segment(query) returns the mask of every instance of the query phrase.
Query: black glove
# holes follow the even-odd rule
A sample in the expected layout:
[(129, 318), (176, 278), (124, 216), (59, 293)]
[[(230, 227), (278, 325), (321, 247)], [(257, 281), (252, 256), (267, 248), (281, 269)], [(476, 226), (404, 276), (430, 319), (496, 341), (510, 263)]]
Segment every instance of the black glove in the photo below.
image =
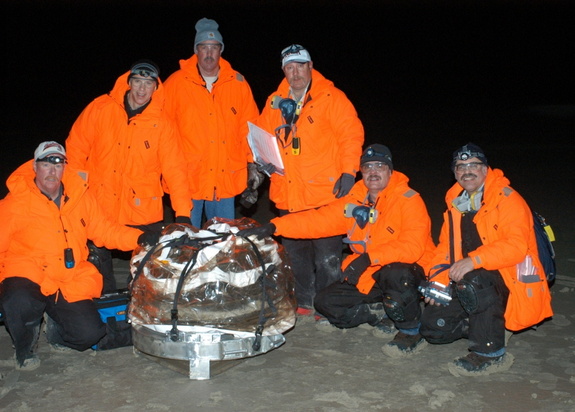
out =
[(247, 188), (254, 190), (258, 188), (263, 182), (265, 178), (263, 174), (258, 170), (258, 166), (253, 163), (248, 163), (248, 175)]
[(258, 196), (258, 190), (256, 189), (251, 189), (248, 187), (241, 193), (239, 201), (240, 204), (247, 209), (248, 209), (257, 202)]
[(161, 235), (161, 232), (157, 231), (146, 230), (139, 236), (138, 240), (138, 244), (142, 246), (153, 246), (157, 244)]
[(340, 177), (336, 182), (333, 189), (332, 193), (336, 195), (336, 198), (340, 198), (348, 194), (355, 182), (355, 177), (350, 174), (346, 173), (342, 173)]
[(176, 216), (175, 221), (175, 223), (182, 224), (191, 224), (191, 221), (189, 216)]
[(351, 262), (346, 268), (343, 272), (342, 279), (351, 285), (356, 285), (360, 277), (371, 264), (371, 261), (368, 253), (363, 253)]
[(257, 170), (260, 172), (264, 173), (269, 176), (271, 176), (276, 170), (275, 166), (273, 164), (269, 163), (268, 163), (264, 165), (257, 164)]
[(264, 225), (247, 229), (240, 230), (237, 234), (237, 236), (249, 237), (249, 236), (253, 235), (257, 236), (257, 239), (261, 239), (272, 236), (276, 229), (276, 226), (271, 222)]

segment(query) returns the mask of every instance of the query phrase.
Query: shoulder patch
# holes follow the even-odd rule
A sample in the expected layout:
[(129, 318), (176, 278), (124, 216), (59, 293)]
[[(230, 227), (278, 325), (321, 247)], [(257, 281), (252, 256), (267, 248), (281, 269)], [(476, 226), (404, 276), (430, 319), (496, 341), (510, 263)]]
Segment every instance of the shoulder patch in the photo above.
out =
[(508, 197), (513, 191), (514, 190), (509, 187), (505, 187), (504, 186), (503, 191), (504, 196)]
[(87, 182), (88, 178), (88, 176), (87, 172), (83, 171), (78, 171), (78, 175), (83, 181)]
[(417, 194), (416, 190), (410, 189), (404, 193), (403, 196), (409, 198)]
[(242, 74), (238, 73), (236, 73), (236, 80), (242, 82), (244, 81), (244, 76)]

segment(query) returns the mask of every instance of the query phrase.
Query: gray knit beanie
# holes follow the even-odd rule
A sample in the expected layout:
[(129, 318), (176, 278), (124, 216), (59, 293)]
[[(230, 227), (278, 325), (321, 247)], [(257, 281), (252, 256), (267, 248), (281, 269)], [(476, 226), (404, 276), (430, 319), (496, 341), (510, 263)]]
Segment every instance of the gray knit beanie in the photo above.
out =
[(195, 37), (194, 44), (194, 50), (195, 52), (198, 44), (204, 41), (211, 40), (215, 40), (221, 44), (221, 50), (223, 53), (224, 47), (222, 36), (218, 30), (219, 25), (215, 20), (203, 18), (196, 23), (195, 27), (197, 32)]

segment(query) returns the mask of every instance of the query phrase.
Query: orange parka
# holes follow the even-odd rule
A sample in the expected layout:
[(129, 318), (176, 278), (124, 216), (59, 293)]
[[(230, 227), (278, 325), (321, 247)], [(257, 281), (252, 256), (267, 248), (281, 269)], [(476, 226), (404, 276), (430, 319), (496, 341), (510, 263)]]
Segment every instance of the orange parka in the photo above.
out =
[[(425, 205), (420, 195), (408, 186), (408, 178), (400, 172), (394, 171), (387, 186), (379, 195), (374, 207), (377, 211), (377, 217), (373, 223), (368, 223), (363, 230), (356, 223), (354, 218), (345, 216), (346, 205), (364, 205), (367, 195), (367, 188), (362, 180), (356, 183), (349, 194), (321, 208), (290, 214), (270, 220), (276, 227), (276, 235), (294, 238), (315, 238), (332, 236), (347, 233), (349, 240), (364, 242), (372, 264), (360, 277), (357, 287), (361, 293), (367, 294), (376, 282), (371, 275), (385, 265), (393, 262), (418, 263), (423, 267), (428, 263), (426, 259), (434, 248), (431, 233), (431, 222)], [(358, 243), (351, 249), (355, 252), (345, 258), (342, 264), (343, 270), (364, 251)]]
[(188, 163), (187, 175), (192, 199), (210, 201), (233, 197), (241, 193), (246, 189), (248, 176), (247, 163), (254, 161), (247, 142), (248, 121), (254, 122), (259, 113), (250, 87), (244, 77), (232, 68), (229, 62), (221, 57), (219, 62), (220, 68), (218, 78), (209, 92), (197, 66), (197, 55), (185, 60), (180, 60), (180, 69), (172, 74), (165, 82), (166, 96), (166, 106), (170, 114), (176, 121), (181, 141), (181, 146)]
[[(66, 168), (63, 177), (64, 192), (62, 196), (60, 208), (39, 190), (34, 181), (33, 159), (19, 167), (7, 180), (9, 194), (0, 202), (0, 281), (9, 277), (21, 277), (26, 278), (40, 285), (41, 291), (46, 297), (59, 291), (67, 301), (72, 302), (99, 297), (102, 287), (102, 277), (94, 265), (88, 261), (87, 238), (93, 239), (111, 248), (128, 251), (135, 248), (141, 231), (133, 228), (123, 226), (106, 219), (102, 209), (87, 188), (87, 173)], [(64, 253), (65, 248), (72, 248), (75, 264), (73, 268), (65, 268)]]
[[(293, 155), (290, 135), (287, 142), (277, 139), (285, 171), (284, 177), (276, 173), (271, 176), (270, 197), (277, 208), (294, 212), (320, 207), (336, 199), (332, 189), (342, 173), (347, 173), (355, 177), (359, 169), (359, 161), (364, 141), (364, 129), (353, 105), (342, 91), (336, 88), (332, 82), (313, 68), (311, 84), (304, 99), (304, 103), (296, 123), (296, 133), (300, 140), (300, 150), (298, 155)], [(285, 77), (276, 92), (269, 96), (256, 125), (274, 135), (276, 128), (285, 124), (280, 110), (272, 108), (272, 101), (276, 95), (285, 98), (289, 97), (290, 86)]]
[[(489, 169), (486, 178), (481, 206), (473, 219), (483, 244), (469, 255), (473, 262), (475, 269), (498, 270), (510, 292), (505, 314), (505, 325), (507, 329), (515, 331), (527, 328), (552, 315), (551, 298), (545, 276), (538, 255), (536, 239), (534, 231), (532, 214), (525, 200), (509, 186), (509, 181), (500, 169)], [(450, 236), (449, 215), (453, 222), (453, 250), (455, 262), (463, 258), (461, 247), (461, 214), (452, 204), (455, 198), (459, 196), (464, 188), (457, 182), (448, 191), (445, 198), (447, 206), (437, 248), (427, 269), (429, 274), (433, 275), (440, 265), (450, 265)], [(517, 280), (516, 265), (524, 261), (527, 255), (531, 256), (539, 275), (540, 281), (533, 283), (522, 283)], [(448, 272), (446, 269), (431, 280), (445, 284), (449, 283)]]
[(128, 78), (129, 72), (118, 78), (112, 91), (97, 98), (86, 107), (75, 122), (66, 141), (66, 150), (70, 167), (90, 172), (90, 188), (109, 217), (122, 224), (137, 225), (145, 225), (163, 220), (162, 197), (164, 193), (162, 186), (162, 178), (169, 189), (172, 206), (177, 216), (190, 216), (192, 204), (188, 189), (185, 169), (186, 161), (181, 151), (174, 122), (167, 116), (164, 107), (164, 88), (160, 81), (147, 108), (129, 121), (124, 106), (124, 96), (129, 89)]

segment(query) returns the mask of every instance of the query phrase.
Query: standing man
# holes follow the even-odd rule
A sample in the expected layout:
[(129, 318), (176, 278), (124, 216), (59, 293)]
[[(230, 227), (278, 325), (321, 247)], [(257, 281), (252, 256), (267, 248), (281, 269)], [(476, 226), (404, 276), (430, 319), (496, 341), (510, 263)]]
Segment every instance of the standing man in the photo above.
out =
[(203, 18), (196, 23), (196, 34), (194, 42), (194, 55), (188, 59), (180, 61), (180, 69), (171, 75), (166, 81), (166, 105), (169, 112), (176, 121), (182, 144), (183, 156), (188, 162), (187, 174), (193, 205), (191, 220), (193, 226), (201, 228), (205, 214), (206, 221), (216, 217), (235, 219), (234, 197), (247, 189), (254, 190), (263, 180), (263, 176), (256, 170), (247, 141), (248, 121), (254, 122), (259, 113), (249, 85), (243, 76), (232, 68), (229, 62), (221, 57), (224, 47), (222, 36), (218, 30), (218, 25), (214, 20)]
[[(169, 189), (172, 206), (175, 212), (177, 223), (190, 223), (189, 215), (192, 207), (187, 183), (184, 158), (181, 153), (175, 125), (167, 116), (164, 107), (164, 89), (159, 77), (159, 70), (155, 64), (149, 61), (139, 61), (134, 64), (129, 71), (118, 78), (112, 91), (97, 98), (86, 107), (75, 122), (66, 141), (69, 162), (71, 167), (89, 172), (91, 189), (110, 219), (121, 224), (158, 231), (163, 225), (162, 178)], [(113, 272), (111, 251), (94, 241), (90, 246), (91, 260), (99, 269), (104, 277), (104, 293), (116, 291), (116, 283)]]
[(49, 342), (82, 351), (97, 343), (107, 332), (92, 299), (100, 296), (103, 278), (88, 260), (87, 238), (106, 246), (127, 251), (135, 248), (138, 240), (142, 240), (146, 235), (139, 230), (123, 226), (107, 219), (99, 204), (87, 188), (87, 176), (85, 172), (69, 170), (66, 166), (66, 153), (63, 146), (52, 140), (40, 144), (34, 152), (34, 158), (18, 168), (7, 180), (8, 194), (0, 203), (0, 279), (1, 285), (0, 304), (5, 317), (5, 324), (13, 341), (18, 369), (33, 370), (40, 366), (40, 360), (35, 352), (44, 312), (55, 322), (48, 335)]
[[(278, 208), (280, 216), (300, 211), (318, 208), (346, 195), (354, 185), (364, 140), (364, 130), (354, 107), (345, 94), (315, 69), (309, 53), (303, 46), (295, 44), (284, 49), (281, 54), (281, 63), (285, 77), (276, 92), (269, 96), (266, 105), (257, 121), (258, 126), (276, 135), (284, 167), (284, 174), (273, 173), (273, 165), (263, 165), (263, 169), (271, 175), (270, 198)], [(312, 315), (315, 293), (339, 279), (342, 254), (341, 235), (304, 239), (294, 239), (286, 235), (281, 241), (290, 257), (296, 283), (295, 291), (299, 315)]]
[[(448, 365), (450, 372), (456, 376), (486, 374), (510, 368), (512, 357), (505, 351), (505, 329), (516, 331), (530, 327), (552, 315), (551, 299), (546, 279), (539, 258), (531, 211), (523, 198), (509, 186), (509, 181), (500, 169), (490, 169), (484, 151), (474, 143), (469, 143), (454, 151), (451, 166), (457, 182), (449, 189), (445, 198), (447, 205), (439, 243), (429, 266), (431, 279), (445, 285), (452, 281), (456, 292), (446, 306), (426, 297), (428, 305), (423, 312), (421, 333), (430, 343), (449, 343), (461, 338), (469, 338), (469, 353)], [(520, 267), (531, 269), (523, 274)]]
[(390, 356), (403, 356), (419, 350), (425, 342), (419, 332), (421, 309), (417, 288), (424, 277), (423, 267), (424, 259), (435, 248), (431, 237), (431, 222), (425, 205), (420, 195), (408, 186), (409, 178), (393, 168), (391, 152), (385, 145), (375, 144), (368, 147), (361, 157), (362, 181), (356, 183), (348, 194), (323, 207), (286, 215), (275, 219), (266, 225), (240, 231), (238, 235), (248, 236), (254, 234), (261, 238), (274, 234), (299, 239), (320, 238), (348, 233), (344, 242), (349, 244), (352, 252), (342, 264), (343, 274), (333, 283), (318, 292), (315, 298), (315, 309), (338, 328), (350, 328), (366, 323), (376, 327), (381, 326), (385, 312), (399, 330), (394, 339), (384, 347), (384, 352)]

